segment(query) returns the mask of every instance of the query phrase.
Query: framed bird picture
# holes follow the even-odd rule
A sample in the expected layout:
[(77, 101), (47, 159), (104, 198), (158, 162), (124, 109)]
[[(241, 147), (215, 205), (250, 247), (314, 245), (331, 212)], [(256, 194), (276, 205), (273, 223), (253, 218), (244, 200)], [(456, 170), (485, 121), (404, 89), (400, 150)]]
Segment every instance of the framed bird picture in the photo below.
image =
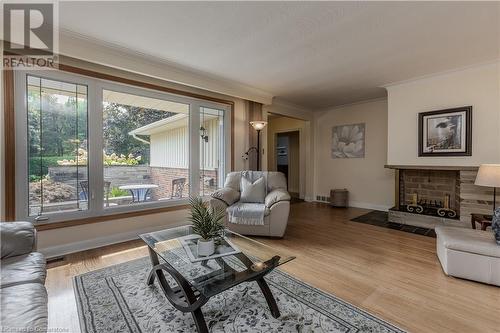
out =
[(419, 157), (436, 156), (472, 156), (472, 106), (466, 106), (457, 108), (418, 113)]

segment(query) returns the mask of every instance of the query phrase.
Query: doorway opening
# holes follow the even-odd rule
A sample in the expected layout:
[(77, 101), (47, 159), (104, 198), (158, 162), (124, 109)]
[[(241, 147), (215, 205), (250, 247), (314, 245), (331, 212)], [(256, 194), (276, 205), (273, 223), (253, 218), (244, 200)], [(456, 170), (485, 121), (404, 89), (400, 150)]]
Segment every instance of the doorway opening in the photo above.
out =
[(309, 132), (309, 123), (308, 121), (277, 114), (268, 113), (267, 140), (267, 169), (270, 171), (280, 171), (284, 173), (287, 179), (288, 190), (293, 199), (305, 199), (306, 189), (306, 175), (307, 155), (307, 136)]
[(291, 196), (298, 199), (300, 195), (300, 131), (291, 131), (289, 132), (276, 133), (276, 147), (275, 152), (276, 170), (285, 174), (288, 185), (288, 190)]

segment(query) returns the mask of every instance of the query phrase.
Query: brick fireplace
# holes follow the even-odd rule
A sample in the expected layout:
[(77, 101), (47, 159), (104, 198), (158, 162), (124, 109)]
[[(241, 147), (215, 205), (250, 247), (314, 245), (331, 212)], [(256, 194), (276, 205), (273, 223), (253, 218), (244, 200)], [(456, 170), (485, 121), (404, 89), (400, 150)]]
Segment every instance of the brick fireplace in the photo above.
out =
[(446, 170), (404, 169), (399, 171), (399, 204), (395, 207), (401, 211), (414, 212), (419, 214), (459, 219), (460, 209), (460, 172), (455, 170)]
[(395, 196), (395, 206), (389, 210), (389, 221), (399, 223), (431, 228), (440, 224), (466, 227), (470, 227), (470, 217), (471, 213), (491, 214), (492, 204), (492, 189), (474, 185), (478, 167), (453, 167), (419, 166), (385, 166), (395, 170), (396, 183)]

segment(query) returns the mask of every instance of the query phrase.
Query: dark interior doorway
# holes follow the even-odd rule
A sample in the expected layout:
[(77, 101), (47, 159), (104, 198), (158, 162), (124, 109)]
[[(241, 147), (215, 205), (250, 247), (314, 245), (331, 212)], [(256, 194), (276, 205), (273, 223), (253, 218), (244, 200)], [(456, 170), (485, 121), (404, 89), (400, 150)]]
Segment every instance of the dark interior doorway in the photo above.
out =
[(276, 170), (285, 174), (287, 181), (290, 194), (294, 197), (299, 197), (299, 192), (300, 162), (299, 131), (292, 131), (288, 132), (277, 133), (276, 144)]

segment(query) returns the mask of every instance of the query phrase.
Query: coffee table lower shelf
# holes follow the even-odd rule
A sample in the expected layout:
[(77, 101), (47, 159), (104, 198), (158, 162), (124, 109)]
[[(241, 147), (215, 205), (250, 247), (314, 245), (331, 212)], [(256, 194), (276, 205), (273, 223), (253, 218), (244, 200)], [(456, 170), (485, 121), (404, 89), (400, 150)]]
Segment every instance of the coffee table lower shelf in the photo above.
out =
[[(161, 288), (169, 301), (179, 311), (191, 313), (199, 333), (208, 333), (208, 329), (201, 308), (211, 298), (205, 296), (189, 283), (185, 278), (166, 262), (160, 263), (159, 258), (156, 252), (148, 247), (151, 261), (153, 267), (147, 279), (147, 285), (153, 285), (155, 278), (157, 278)], [(233, 287), (244, 282), (256, 281), (260, 288), (270, 309), (272, 316), (277, 319), (280, 315), (280, 312), (274, 297), (264, 277), (272, 271), (278, 265), (280, 257), (276, 256), (264, 263), (266, 268), (254, 274), (248, 274), (249, 277), (228, 285), (218, 293)], [(242, 252), (235, 256), (245, 265), (247, 270), (252, 270), (253, 262), (246, 256)], [(164, 270), (177, 282), (177, 287), (171, 287), (164, 274)], [(214, 260), (223, 265), (223, 258), (218, 258)], [(241, 273), (234, 270), (235, 275)]]

